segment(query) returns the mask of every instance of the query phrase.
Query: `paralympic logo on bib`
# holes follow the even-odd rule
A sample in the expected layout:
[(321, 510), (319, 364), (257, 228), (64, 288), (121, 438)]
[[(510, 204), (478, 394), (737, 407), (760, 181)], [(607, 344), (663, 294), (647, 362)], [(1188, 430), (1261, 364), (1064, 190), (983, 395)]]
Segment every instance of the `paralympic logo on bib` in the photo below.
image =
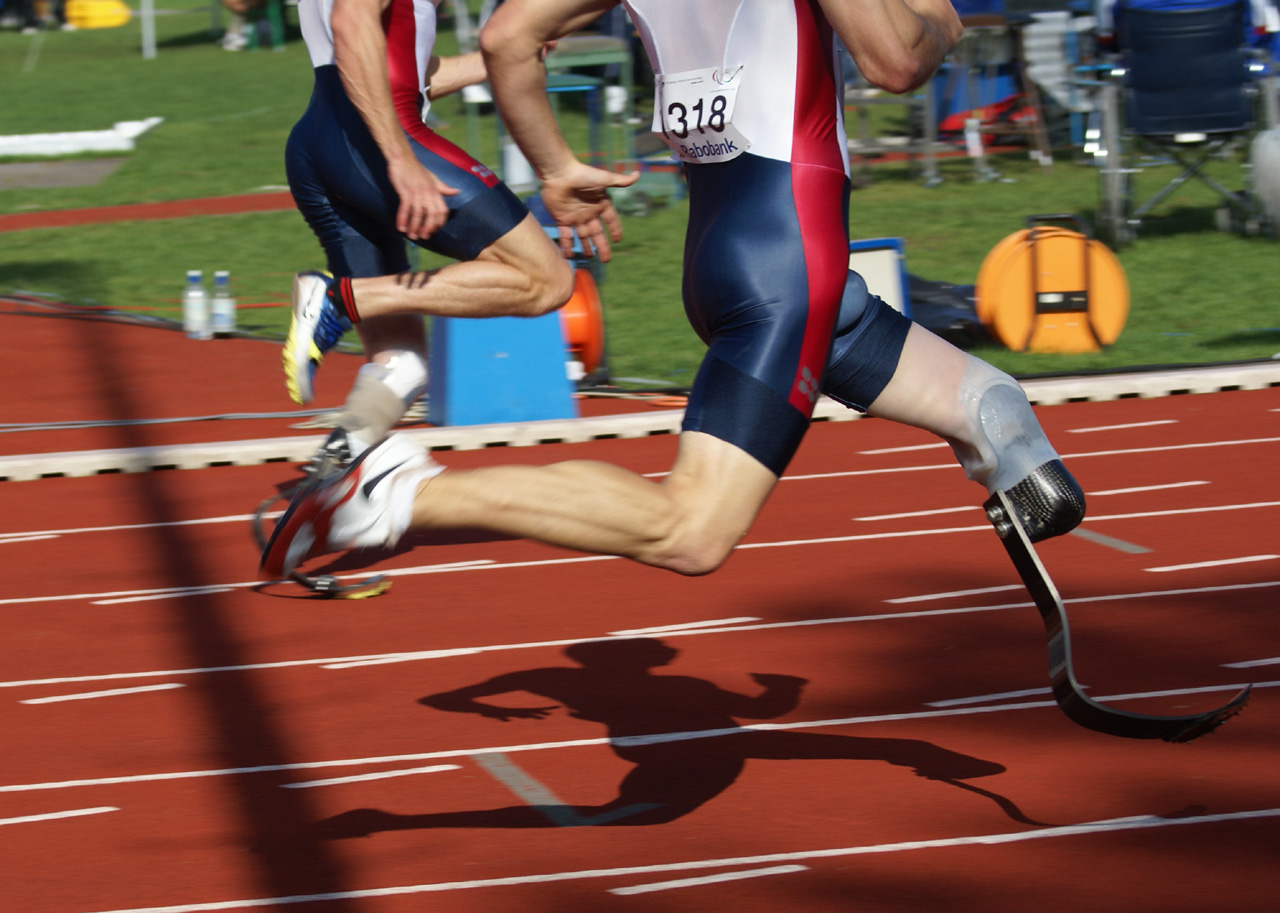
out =
[(700, 144), (695, 143), (688, 145), (681, 143), (680, 148), (682, 155), (691, 160), (721, 156), (734, 156), (740, 151), (733, 139), (720, 142), (712, 142), (708, 141)]

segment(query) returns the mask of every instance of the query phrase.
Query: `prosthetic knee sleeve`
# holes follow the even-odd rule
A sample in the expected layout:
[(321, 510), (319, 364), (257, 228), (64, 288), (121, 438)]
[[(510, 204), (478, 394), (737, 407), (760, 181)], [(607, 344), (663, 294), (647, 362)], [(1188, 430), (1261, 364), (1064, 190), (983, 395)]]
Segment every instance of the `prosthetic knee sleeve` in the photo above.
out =
[(843, 295), (822, 392), (846, 406), (861, 412), (877, 399), (895, 374), (911, 322), (879, 298), (869, 294), (864, 280), (855, 272), (850, 271)]
[(1013, 378), (971, 355), (958, 395), (965, 425), (962, 435), (946, 438), (967, 476), (985, 486), (989, 492), (1011, 488), (1044, 463), (1057, 459), (1058, 455), (1044, 434), (1023, 390)]
[(400, 420), (408, 409), (426, 391), (428, 376), (427, 364), (420, 354), (405, 350), (390, 350), (376, 355), (376, 360), (361, 366), (337, 425), (347, 432), (354, 456), (383, 439)]

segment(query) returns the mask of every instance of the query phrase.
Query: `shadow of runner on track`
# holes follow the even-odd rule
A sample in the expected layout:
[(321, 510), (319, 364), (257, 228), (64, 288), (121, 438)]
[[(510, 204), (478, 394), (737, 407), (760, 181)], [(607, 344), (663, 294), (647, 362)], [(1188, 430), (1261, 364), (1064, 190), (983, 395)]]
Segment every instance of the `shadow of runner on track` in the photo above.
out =
[[(563, 705), (571, 716), (605, 725), (615, 754), (635, 765), (621, 782), (617, 798), (598, 806), (572, 806), (538, 801), (553, 797), (496, 754), (475, 753), (474, 759), (530, 803), (488, 810), (419, 814), (397, 814), (376, 809), (355, 809), (321, 822), (321, 835), (330, 839), (364, 836), (380, 831), (458, 827), (529, 828), (576, 826), (634, 826), (662, 824), (685, 816), (733, 785), (748, 759), (838, 759), (880, 761), (914, 770), (914, 774), (972, 791), (997, 803), (1012, 819), (1033, 825), (1009, 799), (960, 781), (996, 775), (1006, 770), (1001, 764), (961, 754), (921, 740), (859, 737), (789, 731), (760, 731), (742, 728), (735, 719), (774, 719), (796, 709), (806, 680), (789, 675), (751, 674), (764, 691), (754, 697), (727, 691), (704, 679), (651, 673), (672, 661), (678, 652), (657, 638), (633, 638), (582, 642), (568, 647), (564, 653), (580, 666), (541, 668), (507, 673), (478, 684), (422, 698), (420, 703), (439, 710), (477, 714), (499, 720), (544, 718)], [(479, 699), (514, 692), (534, 693), (559, 704), (531, 707), (503, 707)]]

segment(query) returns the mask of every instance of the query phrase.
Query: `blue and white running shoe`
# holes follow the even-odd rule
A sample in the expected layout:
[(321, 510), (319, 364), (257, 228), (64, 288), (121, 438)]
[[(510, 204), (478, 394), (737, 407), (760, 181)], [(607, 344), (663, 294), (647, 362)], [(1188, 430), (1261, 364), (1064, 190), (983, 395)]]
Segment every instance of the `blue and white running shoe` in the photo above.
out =
[(292, 312), (291, 321), (282, 356), (288, 392), (294, 402), (305, 405), (314, 399), (314, 374), (325, 354), (331, 349), (353, 325), (332, 302), (328, 293), (336, 281), (330, 273), (317, 271), (307, 271), (296, 274), (292, 286)]

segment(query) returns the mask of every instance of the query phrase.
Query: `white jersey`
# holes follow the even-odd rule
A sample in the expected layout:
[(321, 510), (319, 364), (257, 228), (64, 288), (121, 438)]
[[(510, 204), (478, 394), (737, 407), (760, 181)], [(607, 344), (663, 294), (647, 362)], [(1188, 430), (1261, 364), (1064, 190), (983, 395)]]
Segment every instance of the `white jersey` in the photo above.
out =
[(842, 86), (834, 33), (817, 3), (810, 0), (699, 0), (695, 4), (676, 0), (623, 0), (655, 70), (655, 132), (661, 132), (677, 156), (691, 162), (727, 160), (748, 149), (753, 155), (790, 162), (826, 165), (848, 171), (848, 154), (844, 131)]
[[(434, 49), (437, 30), (437, 6), (441, 0), (393, 0), (382, 15), (382, 26), (387, 35), (387, 48), (389, 75), (393, 90), (401, 89), (425, 100), (427, 68)], [(334, 0), (300, 0), (298, 7), (299, 22), (312, 64), (315, 68), (334, 64), (334, 43), (331, 19)]]

